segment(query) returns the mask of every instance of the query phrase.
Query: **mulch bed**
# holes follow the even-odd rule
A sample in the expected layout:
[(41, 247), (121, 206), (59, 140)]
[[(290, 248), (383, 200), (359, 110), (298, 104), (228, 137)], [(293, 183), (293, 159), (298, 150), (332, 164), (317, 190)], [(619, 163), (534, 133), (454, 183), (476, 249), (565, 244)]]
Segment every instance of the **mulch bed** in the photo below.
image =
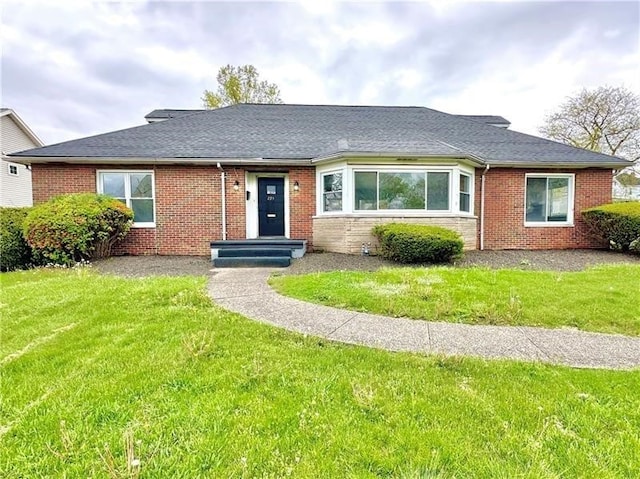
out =
[[(494, 268), (512, 268), (532, 270), (576, 271), (600, 264), (623, 263), (640, 264), (640, 256), (635, 256), (600, 250), (556, 250), (534, 251), (509, 250), (505, 251), (468, 251), (463, 259), (455, 263), (459, 267), (480, 266)], [(101, 273), (132, 277), (140, 277), (162, 275), (174, 276), (191, 275), (201, 276), (210, 274), (214, 271), (209, 257), (177, 256), (120, 256), (94, 262), (93, 267)], [(310, 253), (292, 263), (290, 267), (281, 269), (282, 274), (303, 274), (326, 271), (339, 270), (372, 271), (385, 267), (397, 267), (402, 266), (374, 256), (350, 255), (334, 253)]]

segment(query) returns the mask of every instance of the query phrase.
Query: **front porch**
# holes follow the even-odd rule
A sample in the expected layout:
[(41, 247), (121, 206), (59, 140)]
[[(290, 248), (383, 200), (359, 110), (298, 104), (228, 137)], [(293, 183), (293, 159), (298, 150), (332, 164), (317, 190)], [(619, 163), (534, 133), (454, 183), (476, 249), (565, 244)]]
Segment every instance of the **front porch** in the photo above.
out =
[(210, 242), (211, 254), (211, 259), (214, 267), (220, 268), (239, 267), (289, 267), (292, 258), (301, 258), (307, 250), (307, 240), (293, 240), (285, 238), (259, 238), (257, 239), (214, 241)]

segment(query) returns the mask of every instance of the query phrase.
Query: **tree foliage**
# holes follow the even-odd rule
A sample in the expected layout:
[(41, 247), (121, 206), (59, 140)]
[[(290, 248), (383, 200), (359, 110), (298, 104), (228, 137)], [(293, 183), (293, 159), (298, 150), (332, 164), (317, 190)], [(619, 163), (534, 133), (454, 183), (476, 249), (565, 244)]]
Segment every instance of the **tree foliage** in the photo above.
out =
[(584, 89), (575, 96), (569, 98), (560, 106), (558, 111), (548, 116), (539, 131), (546, 137), (571, 145), (636, 161), (640, 159), (640, 96), (622, 87), (603, 86), (593, 90)]
[(277, 104), (282, 103), (279, 87), (275, 84), (259, 80), (259, 74), (256, 68), (252, 65), (247, 65), (235, 67), (230, 64), (220, 68), (217, 77), (218, 87), (216, 93), (205, 89), (202, 99), (205, 108), (210, 109), (220, 108), (220, 107), (242, 103), (260, 103)]

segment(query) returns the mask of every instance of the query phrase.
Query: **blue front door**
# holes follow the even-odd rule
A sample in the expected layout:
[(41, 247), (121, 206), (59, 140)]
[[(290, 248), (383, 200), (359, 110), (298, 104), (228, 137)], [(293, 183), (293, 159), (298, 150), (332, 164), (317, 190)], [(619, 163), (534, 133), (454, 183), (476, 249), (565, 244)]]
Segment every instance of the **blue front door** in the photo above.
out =
[(284, 199), (284, 178), (258, 178), (258, 204), (259, 236), (285, 236)]

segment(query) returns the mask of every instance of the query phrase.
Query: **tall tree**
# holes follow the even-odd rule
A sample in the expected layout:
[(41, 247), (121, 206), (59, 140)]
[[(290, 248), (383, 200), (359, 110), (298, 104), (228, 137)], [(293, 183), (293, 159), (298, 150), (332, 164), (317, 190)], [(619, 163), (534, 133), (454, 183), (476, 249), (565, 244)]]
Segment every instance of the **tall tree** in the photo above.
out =
[(219, 69), (217, 76), (218, 87), (216, 93), (205, 89), (202, 99), (205, 108), (209, 109), (213, 109), (240, 103), (282, 103), (280, 96), (280, 91), (277, 85), (266, 81), (259, 81), (259, 74), (256, 68), (252, 65), (247, 65), (235, 67), (231, 65), (227, 65)]
[(635, 161), (640, 160), (640, 96), (622, 87), (605, 86), (592, 90), (584, 89), (561, 105), (558, 111), (546, 117), (545, 124), (538, 130), (546, 137), (571, 145), (621, 157)]

